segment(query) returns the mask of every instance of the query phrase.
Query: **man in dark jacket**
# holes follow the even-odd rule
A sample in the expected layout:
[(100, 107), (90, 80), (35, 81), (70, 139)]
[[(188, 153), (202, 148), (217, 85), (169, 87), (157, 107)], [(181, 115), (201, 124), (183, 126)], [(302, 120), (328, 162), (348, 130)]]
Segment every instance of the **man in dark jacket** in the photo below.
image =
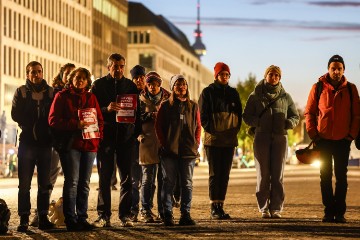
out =
[[(120, 189), (119, 216), (122, 226), (128, 227), (134, 225), (129, 217), (132, 202), (131, 187), (132, 189), (131, 174), (131, 164), (133, 160), (134, 154), (135, 140), (138, 134), (140, 127), (139, 110), (134, 111), (136, 114), (136, 121), (132, 123), (117, 122), (117, 113), (124, 108), (117, 101), (118, 96), (125, 94), (132, 94), (138, 102), (136, 85), (131, 80), (124, 77), (125, 59), (121, 54), (113, 53), (107, 58), (107, 66), (109, 74), (95, 81), (92, 87), (92, 91), (97, 97), (102, 113), (104, 120), (103, 140), (100, 145), (97, 155), (99, 179), (99, 186), (97, 210), (99, 215), (98, 219), (94, 222), (94, 226), (99, 227), (103, 227), (110, 226), (111, 206), (111, 177), (113, 172), (114, 166), (113, 160), (116, 155), (117, 166), (120, 174)], [(137, 103), (137, 109), (140, 106)]]
[(47, 219), (49, 204), (49, 191), (52, 187), (50, 183), (51, 147), (52, 142), (49, 125), (47, 120), (50, 108), (53, 98), (53, 88), (49, 86), (43, 78), (43, 70), (42, 66), (39, 62), (33, 61), (26, 66), (26, 84), (19, 87), (16, 91), (13, 100), (11, 114), (13, 120), (17, 122), (22, 131), (19, 138), (18, 161), (18, 174), (19, 182), (18, 205), (18, 213), (20, 217), (20, 224), (17, 229), (19, 232), (26, 232), (28, 228), (31, 205), (30, 198), (30, 194), (31, 180), (34, 172), (35, 164), (37, 167), (37, 179), (38, 183), (37, 206), (39, 218), (39, 229), (50, 229), (55, 226)]
[(211, 219), (216, 219), (221, 220), (230, 218), (229, 214), (225, 213), (223, 209), (229, 178), (235, 148), (238, 144), (237, 135), (240, 129), (242, 116), (242, 107), (238, 92), (227, 84), (230, 78), (230, 69), (225, 63), (219, 62), (214, 66), (214, 73), (215, 81), (203, 90), (200, 96), (199, 101), (201, 124), (205, 131), (204, 140), (204, 144), (209, 165), (209, 194), (211, 206)]

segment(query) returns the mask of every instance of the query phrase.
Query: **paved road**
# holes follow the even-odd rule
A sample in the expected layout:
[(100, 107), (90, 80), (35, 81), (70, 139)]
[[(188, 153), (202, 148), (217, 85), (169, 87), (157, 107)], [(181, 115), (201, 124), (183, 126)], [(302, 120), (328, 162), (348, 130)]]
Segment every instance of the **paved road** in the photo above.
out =
[[(9, 235), (0, 237), (0, 239), (127, 239), (254, 239), (267, 239), (360, 239), (360, 168), (350, 168), (348, 176), (349, 183), (347, 203), (348, 207), (347, 216), (348, 224), (322, 223), (320, 220), (323, 215), (319, 185), (319, 170), (309, 166), (286, 166), (285, 183), (286, 201), (282, 219), (261, 219), (256, 205), (255, 192), (256, 175), (254, 169), (232, 169), (227, 198), (225, 204), (225, 209), (233, 218), (228, 221), (215, 221), (209, 220), (209, 207), (207, 183), (208, 170), (206, 165), (202, 165), (195, 168), (192, 213), (193, 218), (197, 221), (198, 225), (187, 227), (165, 227), (157, 223), (150, 224), (138, 223), (132, 228), (122, 228), (116, 216), (119, 194), (119, 190), (112, 192), (112, 228), (98, 229), (92, 232), (70, 233), (61, 228), (46, 232), (31, 227), (27, 234), (19, 233), (15, 230), (19, 221), (17, 214), (17, 179), (0, 179), (0, 197), (6, 199), (12, 212)], [(97, 182), (98, 178), (95, 171), (92, 176), (89, 203), (89, 220), (92, 221), (96, 219)], [(61, 196), (63, 177), (59, 177), (51, 199), (56, 199)], [(35, 206), (36, 192), (36, 181), (34, 177), (31, 194), (33, 207)], [(175, 219), (179, 220), (179, 209), (174, 210)]]

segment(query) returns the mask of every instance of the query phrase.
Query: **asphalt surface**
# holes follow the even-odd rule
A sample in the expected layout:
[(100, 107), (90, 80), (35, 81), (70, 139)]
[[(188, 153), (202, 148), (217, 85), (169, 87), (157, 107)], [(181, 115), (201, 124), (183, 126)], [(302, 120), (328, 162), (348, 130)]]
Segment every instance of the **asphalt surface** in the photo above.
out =
[[(285, 171), (285, 191), (286, 195), (285, 206), (281, 219), (262, 219), (257, 209), (255, 194), (256, 175), (254, 169), (232, 169), (227, 196), (224, 208), (233, 218), (226, 221), (209, 220), (208, 179), (208, 169), (205, 163), (195, 168), (192, 210), (192, 217), (197, 221), (197, 226), (182, 226), (166, 227), (159, 223), (146, 224), (141, 222), (135, 223), (135, 227), (129, 228), (121, 227), (117, 215), (119, 196), (119, 190), (112, 191), (112, 208), (113, 214), (111, 220), (112, 227), (99, 229), (87, 232), (67, 232), (64, 227), (45, 232), (31, 226), (26, 234), (15, 231), (20, 219), (17, 215), (17, 190), (18, 180), (14, 178), (0, 178), (0, 197), (6, 200), (11, 210), (10, 229), (7, 235), (0, 237), (0, 239), (114, 239), (243, 239), (342, 239), (360, 239), (360, 167), (349, 167), (348, 179), (347, 212), (346, 217), (348, 222), (344, 224), (330, 223), (322, 223), (323, 209), (321, 202), (319, 179), (319, 169), (309, 166), (287, 165)], [(91, 180), (89, 203), (89, 222), (94, 221), (97, 216), (96, 211), (98, 175), (94, 170)], [(51, 199), (57, 199), (61, 196), (63, 177), (59, 176)], [(36, 177), (33, 177), (31, 196), (32, 207), (36, 207)], [(174, 212), (175, 222), (179, 220), (179, 209), (175, 207)]]

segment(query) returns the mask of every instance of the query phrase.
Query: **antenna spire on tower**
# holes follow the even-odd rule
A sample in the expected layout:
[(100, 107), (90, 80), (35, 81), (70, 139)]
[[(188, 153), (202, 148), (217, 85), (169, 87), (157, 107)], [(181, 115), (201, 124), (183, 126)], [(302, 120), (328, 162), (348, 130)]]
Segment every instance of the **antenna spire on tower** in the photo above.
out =
[(195, 42), (192, 46), (195, 51), (196, 54), (200, 57), (206, 54), (206, 48), (201, 39), (202, 35), (202, 33), (200, 29), (200, 0), (198, 0), (197, 3), (197, 23), (196, 21), (197, 27), (194, 32), (195, 38)]

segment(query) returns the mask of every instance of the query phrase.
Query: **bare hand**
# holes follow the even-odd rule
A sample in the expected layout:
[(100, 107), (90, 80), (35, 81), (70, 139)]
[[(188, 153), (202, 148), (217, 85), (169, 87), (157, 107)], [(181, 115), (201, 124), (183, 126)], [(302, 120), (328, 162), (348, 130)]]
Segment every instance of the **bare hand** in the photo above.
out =
[(117, 111), (121, 110), (120, 103), (112, 102), (108, 105), (107, 110), (108, 112)]
[(95, 123), (93, 122), (86, 122), (82, 120), (81, 119), (78, 123), (78, 128), (81, 129), (85, 129), (89, 126)]

